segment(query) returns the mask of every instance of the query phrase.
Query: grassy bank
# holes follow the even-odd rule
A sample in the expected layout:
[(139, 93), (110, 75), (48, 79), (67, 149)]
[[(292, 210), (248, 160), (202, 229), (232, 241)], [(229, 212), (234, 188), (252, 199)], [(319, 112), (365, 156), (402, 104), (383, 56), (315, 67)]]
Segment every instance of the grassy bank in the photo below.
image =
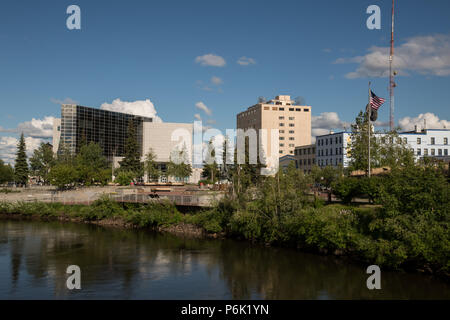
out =
[(450, 267), (449, 250), (450, 246), (448, 230), (444, 226), (432, 221), (409, 221), (402, 218), (394, 221), (389, 218), (382, 217), (382, 209), (373, 207), (365, 208), (338, 205), (299, 207), (293, 213), (268, 216), (258, 210), (255, 203), (250, 203), (246, 209), (237, 209), (232, 201), (224, 200), (211, 209), (198, 212), (194, 214), (182, 214), (171, 203), (156, 203), (145, 205), (133, 205), (123, 206), (107, 199), (99, 199), (90, 206), (74, 205), (66, 205), (54, 203), (0, 203), (0, 213), (15, 216), (45, 219), (58, 219), (82, 222), (112, 224), (128, 227), (149, 228), (158, 230), (179, 231), (179, 226), (196, 226), (188, 232), (201, 230), (210, 235), (223, 235), (273, 245), (295, 247), (307, 251), (349, 256), (358, 261), (393, 269), (419, 270), (442, 275), (448, 278)]

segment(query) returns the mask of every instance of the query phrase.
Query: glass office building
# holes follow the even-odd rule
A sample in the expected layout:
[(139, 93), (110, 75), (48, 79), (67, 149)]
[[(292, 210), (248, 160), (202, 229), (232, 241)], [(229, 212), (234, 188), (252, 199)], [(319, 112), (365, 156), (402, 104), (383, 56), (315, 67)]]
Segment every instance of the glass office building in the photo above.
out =
[(143, 125), (144, 122), (152, 122), (154, 119), (145, 117), (81, 106), (63, 104), (61, 111), (60, 140), (60, 146), (57, 151), (62, 152), (62, 144), (73, 153), (78, 153), (83, 141), (87, 143), (92, 142), (98, 143), (103, 150), (104, 156), (111, 160), (114, 156), (119, 157), (124, 155), (124, 148), (126, 141), (129, 122), (132, 119), (135, 127), (137, 141), (142, 151)]

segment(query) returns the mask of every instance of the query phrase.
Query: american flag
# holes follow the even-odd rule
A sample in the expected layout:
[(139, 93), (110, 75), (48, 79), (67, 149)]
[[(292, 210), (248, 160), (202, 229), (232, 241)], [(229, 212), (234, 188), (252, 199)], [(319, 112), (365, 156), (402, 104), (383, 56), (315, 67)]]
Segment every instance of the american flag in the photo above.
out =
[(371, 89), (370, 104), (372, 109), (377, 110), (378, 110), (381, 105), (385, 102), (385, 99), (383, 98), (381, 98), (375, 95), (375, 94)]

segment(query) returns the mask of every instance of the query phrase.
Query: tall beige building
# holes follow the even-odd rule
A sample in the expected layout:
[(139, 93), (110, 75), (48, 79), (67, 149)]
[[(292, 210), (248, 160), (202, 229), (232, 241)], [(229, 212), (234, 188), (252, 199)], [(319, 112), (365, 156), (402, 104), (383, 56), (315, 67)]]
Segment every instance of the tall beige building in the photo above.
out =
[(263, 129), (267, 129), (270, 140), (270, 135), (271, 129), (279, 129), (279, 157), (287, 155), (294, 155), (295, 146), (307, 145), (311, 144), (311, 106), (299, 106), (287, 95), (279, 95), (274, 99), (264, 103), (258, 103), (237, 115), (237, 128), (245, 130), (251, 128), (256, 130)]

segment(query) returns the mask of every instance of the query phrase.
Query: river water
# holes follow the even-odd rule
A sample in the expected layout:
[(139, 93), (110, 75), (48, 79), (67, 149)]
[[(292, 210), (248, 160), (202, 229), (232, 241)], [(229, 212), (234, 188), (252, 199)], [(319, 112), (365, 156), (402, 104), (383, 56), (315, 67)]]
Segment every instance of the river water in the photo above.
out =
[[(197, 240), (140, 230), (128, 230), (105, 228), (89, 225), (54, 222), (37, 222), (0, 220), (0, 299), (450, 299), (450, 285), (426, 275), (383, 271), (381, 275), (381, 290), (368, 290), (366, 286), (367, 275), (364, 266), (355, 265), (336, 258), (303, 253), (291, 249), (256, 246), (248, 243), (229, 240)], [(81, 270), (81, 290), (67, 290), (66, 281), (69, 276), (66, 272), (68, 265), (78, 265)]]

